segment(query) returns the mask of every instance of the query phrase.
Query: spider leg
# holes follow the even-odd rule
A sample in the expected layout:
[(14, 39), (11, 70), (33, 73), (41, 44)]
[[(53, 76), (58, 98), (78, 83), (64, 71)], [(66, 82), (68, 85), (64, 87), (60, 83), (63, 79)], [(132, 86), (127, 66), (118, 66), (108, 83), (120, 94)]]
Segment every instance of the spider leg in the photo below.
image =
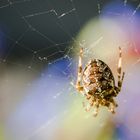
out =
[(121, 83), (122, 83), (124, 78), (125, 72), (123, 72), (121, 79)]
[(115, 113), (115, 109), (118, 105), (114, 100), (112, 97), (110, 100), (109, 106), (108, 107), (110, 112), (113, 114)]
[(90, 106), (92, 107), (94, 104), (95, 100), (93, 96), (92, 95), (89, 101)]
[[(87, 101), (88, 100), (92, 99), (91, 98), (91, 97), (88, 93), (86, 96)], [(83, 107), (86, 107), (85, 102), (83, 102)]]
[(84, 107), (86, 112), (90, 111), (91, 107), (93, 106), (93, 102), (91, 101), (93, 101), (91, 95), (88, 95), (87, 93), (86, 98), (89, 102), (89, 104), (88, 102), (86, 106), (84, 101), (83, 103), (83, 107)]
[(119, 48), (119, 58), (117, 71), (118, 73), (118, 81), (120, 81), (121, 74), (122, 64), (122, 52), (120, 46)]
[(113, 104), (111, 103), (110, 102), (109, 111), (113, 114), (115, 114), (115, 108)]
[(94, 104), (95, 106), (95, 108), (93, 116), (96, 117), (98, 115), (99, 109), (99, 101), (97, 99)]
[(118, 107), (118, 105), (113, 98), (112, 100), (111, 98), (111, 101), (114, 107)]
[(103, 99), (102, 99), (100, 104), (103, 106), (107, 106), (108, 107), (109, 106), (109, 102), (107, 100)]
[(122, 51), (120, 46), (119, 48), (119, 58), (117, 71), (118, 75), (118, 88), (120, 92), (121, 90), (122, 84), (124, 77), (125, 74), (124, 71), (122, 75)]
[(90, 111), (91, 107), (92, 106), (88, 103), (86, 106), (85, 110), (86, 112)]
[(82, 71), (82, 62), (83, 52), (83, 48), (81, 48), (80, 51), (79, 59), (78, 70), (78, 74), (76, 83), (75, 88), (76, 86), (77, 91), (83, 94), (83, 90), (84, 90), (82, 85), (81, 85)]

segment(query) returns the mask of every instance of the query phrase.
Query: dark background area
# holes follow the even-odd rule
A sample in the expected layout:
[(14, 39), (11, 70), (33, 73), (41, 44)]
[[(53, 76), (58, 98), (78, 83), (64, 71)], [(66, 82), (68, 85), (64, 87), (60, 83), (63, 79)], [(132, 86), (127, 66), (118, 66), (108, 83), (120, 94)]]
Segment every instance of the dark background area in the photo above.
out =
[[(49, 1), (47, 0), (23, 0), (25, 1), (18, 0), (10, 1), (2, 0), (0, 3), (0, 36), (1, 40), (0, 44), (1, 60), (4, 61), (21, 62), (25, 61), (27, 62), (32, 61), (32, 57), (36, 54), (36, 62), (39, 61), (37, 56), (44, 57), (49, 57), (48, 58), (49, 61), (61, 57), (65, 54), (66, 49), (69, 45), (74, 39), (80, 30), (84, 25), (84, 24), (92, 18), (99, 15), (98, 6), (98, 2), (101, 8), (107, 4), (105, 3), (112, 2), (109, 0), (102, 1), (94, 0), (74, 0), (76, 1), (68, 0), (58, 0), (60, 1), (54, 0)], [(132, 0), (127, 2), (136, 6), (139, 4), (139, 0)], [(58, 17), (65, 13), (65, 16), (60, 18)], [(61, 53), (58, 53), (58, 46), (61, 50)], [(53, 53), (57, 53), (51, 57), (48, 56)], [(71, 13), (67, 13), (73, 9), (74, 9)], [(116, 0), (116, 3), (120, 1)]]

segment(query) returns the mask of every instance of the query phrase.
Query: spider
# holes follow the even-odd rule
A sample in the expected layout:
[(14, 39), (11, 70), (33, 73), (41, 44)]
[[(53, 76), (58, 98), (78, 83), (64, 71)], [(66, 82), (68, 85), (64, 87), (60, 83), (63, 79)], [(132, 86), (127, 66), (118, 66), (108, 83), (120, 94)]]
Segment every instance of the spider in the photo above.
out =
[(111, 70), (107, 64), (106, 64), (102, 61), (98, 59), (94, 59), (90, 60), (84, 69), (84, 71), (82, 67), (83, 48), (80, 49), (79, 61), (78, 68), (78, 72), (77, 81), (75, 86), (78, 92), (84, 95), (88, 101), (88, 103), (85, 107), (85, 103), (83, 103), (84, 106), (86, 111), (89, 111), (94, 105), (94, 116), (97, 116), (99, 109), (100, 106), (106, 106), (110, 112), (114, 114), (115, 113), (115, 109), (118, 105), (117, 104), (113, 98), (116, 97), (121, 90), (122, 85), (125, 73), (123, 72), (122, 74), (122, 52), (120, 46), (119, 49), (119, 58), (117, 71), (118, 75), (118, 84), (119, 85), (115, 86), (115, 80)]

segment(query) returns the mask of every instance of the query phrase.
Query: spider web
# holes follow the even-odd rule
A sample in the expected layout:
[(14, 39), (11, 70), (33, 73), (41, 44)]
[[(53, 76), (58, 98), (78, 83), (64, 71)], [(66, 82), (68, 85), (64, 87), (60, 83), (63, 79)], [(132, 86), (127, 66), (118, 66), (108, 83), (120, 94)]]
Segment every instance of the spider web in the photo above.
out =
[[(71, 83), (75, 83), (76, 79), (78, 60), (78, 52), (80, 47), (84, 47), (84, 64), (94, 56), (107, 62), (112, 66), (114, 72), (116, 69), (117, 61), (113, 60), (118, 57), (117, 53), (112, 52), (114, 48), (106, 48), (103, 46), (106, 36), (101, 32), (96, 32), (103, 25), (109, 31), (108, 23), (112, 22), (112, 20), (118, 21), (120, 17), (129, 20), (126, 22), (137, 27), (136, 19), (139, 14), (140, 2), (127, 0), (120, 1), (118, 6), (122, 8), (121, 12), (113, 8), (113, 1), (108, 0), (107, 2), (97, 0), (93, 1), (61, 0), (62, 1), (52, 0), (51, 1), (45, 0), (38, 1), (36, 0), (2, 0), (0, 3), (0, 32), (1, 42), (0, 53), (1, 57), (0, 60), (2, 69), (1, 76), (1, 86), (2, 91), (1, 95), (2, 101), (2, 120), (6, 128), (7, 139), (12, 136), (14, 140), (17, 139), (30, 140), (34, 139), (36, 140), (53, 139), (54, 131), (58, 129), (63, 119), (76, 117), (79, 112), (83, 109), (80, 103), (83, 99), (77, 93)], [(120, 109), (120, 113), (115, 119), (119, 121), (120, 119), (125, 120), (124, 114), (122, 112), (127, 109), (124, 107), (130, 106), (130, 102), (136, 99), (133, 97), (138, 97), (138, 79), (140, 55), (138, 44), (135, 40), (136, 36), (133, 27), (131, 30), (130, 40), (124, 39), (120, 44), (117, 38), (114, 42), (116, 52), (118, 46), (122, 46), (123, 52), (132, 53), (128, 66), (126, 60), (124, 60), (124, 68), (126, 72), (127, 81), (125, 81), (123, 93), (132, 91), (136, 94), (127, 98), (125, 93), (120, 100), (120, 106), (125, 106)], [(131, 137), (138, 133), (137, 126), (131, 127), (134, 129), (130, 129), (129, 126), (136, 118), (131, 117), (126, 119), (127, 127), (131, 133)], [(87, 23), (95, 26), (95, 28), (89, 28), (85, 32), (82, 30), (86, 28)], [(85, 36), (86, 32), (90, 33), (89, 30), (93, 30), (94, 36)], [(86, 119), (91, 116), (84, 113), (83, 118)], [(108, 21), (104, 20), (104, 16), (108, 16), (111, 20)], [(102, 118), (99, 122), (101, 127), (104, 125)], [(75, 108), (73, 113), (71, 108), (71, 104)], [(97, 22), (95, 25), (93, 20), (97, 18)], [(126, 85), (133, 85), (132, 89)], [(137, 114), (137, 111), (133, 110), (134, 114)], [(125, 54), (126, 59), (130, 56)], [(107, 8), (109, 4), (111, 8)], [(137, 81), (133, 83), (129, 81)], [(14, 124), (15, 129), (12, 128)], [(7, 88), (10, 86), (9, 91)], [(10, 98), (7, 99), (8, 95)]]

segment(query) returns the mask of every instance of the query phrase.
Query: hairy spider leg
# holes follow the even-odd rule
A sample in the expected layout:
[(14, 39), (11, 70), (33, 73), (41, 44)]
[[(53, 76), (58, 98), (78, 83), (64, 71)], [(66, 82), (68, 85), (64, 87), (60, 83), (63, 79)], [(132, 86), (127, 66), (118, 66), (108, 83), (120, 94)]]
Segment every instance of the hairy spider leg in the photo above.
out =
[(122, 75), (122, 51), (120, 46), (119, 48), (119, 58), (117, 71), (118, 75), (118, 88), (120, 92), (121, 90), (122, 84), (124, 77), (125, 73), (124, 71)]
[(98, 115), (99, 109), (99, 100), (97, 99), (94, 103), (95, 109), (94, 107), (94, 112), (93, 116), (96, 117)]
[(117, 104), (112, 97), (110, 100), (109, 108), (108, 106), (110, 112), (114, 114), (115, 113), (115, 109), (118, 105)]
[(87, 95), (86, 98), (89, 102), (85, 105), (85, 102), (83, 102), (83, 107), (84, 107), (86, 112), (90, 111), (90, 110), (93, 105), (93, 101), (95, 100), (93, 100), (91, 95)]
[(82, 62), (83, 52), (83, 48), (80, 49), (79, 59), (78, 70), (78, 74), (77, 78), (76, 87), (77, 91), (81, 93), (82, 94), (84, 94), (83, 91), (84, 90), (82, 85), (81, 85), (82, 71)]
[(118, 107), (118, 105), (113, 98), (110, 98), (110, 102), (112, 103), (114, 107)]
[(95, 106), (96, 102), (96, 101), (94, 97), (92, 95), (90, 99), (88, 99), (89, 101), (88, 107), (89, 105), (88, 112), (93, 106), (94, 104)]

